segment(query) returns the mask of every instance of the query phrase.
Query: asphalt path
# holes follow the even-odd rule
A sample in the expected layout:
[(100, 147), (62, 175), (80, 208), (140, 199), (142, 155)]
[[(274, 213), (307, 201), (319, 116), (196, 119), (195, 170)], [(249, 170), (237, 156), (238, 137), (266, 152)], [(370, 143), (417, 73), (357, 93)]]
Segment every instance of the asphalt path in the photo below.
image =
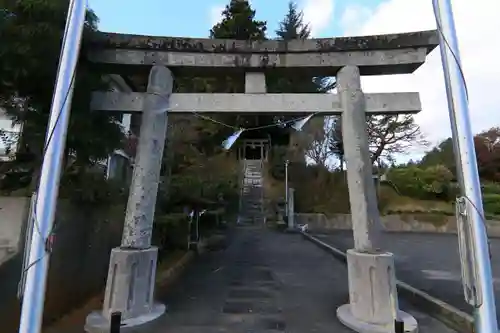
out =
[[(456, 235), (450, 234), (415, 233), (405, 233), (385, 232), (383, 236), (382, 242), (387, 250), (395, 254), (396, 273), (398, 279), (411, 285), (468, 313), (472, 313), (472, 308), (465, 302), (461, 280), (461, 271), (458, 250), (458, 240)], [(353, 248), (353, 242), (352, 231), (335, 231), (330, 233), (314, 234), (321, 240), (343, 251)], [(500, 239), (491, 239), (492, 266), (493, 280), (496, 298), (500, 301)], [(500, 312), (497, 305), (497, 318)]]
[[(321, 333), (351, 333), (352, 331), (341, 324), (336, 317), (336, 310), (339, 306), (348, 302), (348, 291), (347, 270), (344, 264), (338, 261), (329, 254), (297, 234), (286, 234), (255, 227), (239, 227), (230, 234), (228, 247), (222, 250), (201, 255), (187, 270), (179, 282), (160, 295), (160, 299), (168, 308), (167, 314), (159, 323), (155, 333), (165, 333), (169, 332), (184, 333), (260, 332)], [(401, 300), (401, 308), (413, 314), (420, 323), (419, 332), (428, 333), (448, 333), (453, 332), (438, 321), (417, 311)]]

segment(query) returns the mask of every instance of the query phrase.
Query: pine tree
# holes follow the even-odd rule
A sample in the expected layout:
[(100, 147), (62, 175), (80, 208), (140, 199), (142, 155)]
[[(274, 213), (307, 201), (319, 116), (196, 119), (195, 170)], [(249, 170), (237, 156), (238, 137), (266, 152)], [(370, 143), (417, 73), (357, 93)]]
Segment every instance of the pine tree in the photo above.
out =
[[(266, 40), (267, 22), (254, 19), (256, 16), (256, 11), (252, 9), (250, 3), (246, 0), (231, 0), (222, 13), (222, 20), (211, 29), (210, 34), (210, 38), (226, 39), (249, 40), (253, 41)], [(244, 76), (237, 78), (233, 77), (219, 78), (212, 80), (209, 85), (214, 92), (235, 93), (242, 93), (245, 91), (244, 82)], [(257, 117), (241, 115), (219, 115), (217, 118), (223, 122), (235, 126), (251, 127), (265, 124), (269, 124), (272, 117), (266, 116)], [(220, 133), (227, 135), (228, 129), (221, 129)]]
[[(332, 83), (328, 78), (316, 77), (302, 77), (304, 76), (288, 77), (284, 78), (278, 75), (273, 75), (270, 78), (269, 91), (276, 93), (301, 93), (326, 92), (332, 89)], [(298, 10), (296, 2), (291, 1), (288, 5), (288, 11), (283, 19), (279, 24), (279, 28), (276, 32), (276, 34), (280, 40), (288, 41), (296, 39), (305, 39), (310, 38), (310, 29), (308, 24), (303, 21), (303, 12)]]
[[(221, 143), (235, 130), (210, 121), (189, 117), (176, 116), (174, 130), (178, 132), (178, 136), (170, 149), (174, 149), (174, 155), (171, 160), (163, 159), (166, 166), (171, 169), (172, 180), (169, 193), (176, 193), (163, 199), (167, 203), (162, 206), (177, 206), (199, 204), (202, 199), (206, 201), (210, 196), (210, 188), (219, 187), (218, 191), (225, 188), (225, 196), (238, 195), (238, 186), (236, 180), (231, 178), (232, 174), (226, 174), (216, 181), (212, 177), (214, 172), (208, 171), (205, 167), (210, 164), (209, 160), (216, 160), (221, 154)], [(266, 40), (266, 22), (255, 20), (255, 12), (247, 1), (237, 0), (231, 0), (222, 13), (223, 19), (210, 30), (210, 39)], [(244, 93), (244, 85), (243, 74), (239, 78), (231, 77), (218, 77), (214, 78), (198, 77), (181, 77), (176, 80), (176, 92), (236, 93)], [(210, 116), (219, 122), (233, 126), (253, 126), (256, 122), (249, 122), (255, 118), (243, 115), (225, 114), (218, 114)], [(234, 181), (230, 187), (228, 182)]]
[[(333, 88), (332, 81), (329, 77), (309, 77), (301, 75), (283, 77), (277, 74), (274, 74), (269, 77), (269, 83), (268, 88), (271, 93), (325, 93)], [(296, 3), (292, 1), (288, 5), (288, 11), (283, 19), (279, 24), (279, 28), (275, 31), (278, 39), (286, 41), (297, 39), (306, 39), (310, 38), (310, 29), (308, 24), (303, 20), (303, 12), (299, 10)], [(327, 133), (309, 133), (307, 142), (313, 138), (322, 138), (326, 139), (328, 137)], [(305, 143), (302, 149), (307, 150), (313, 145), (318, 144), (322, 147), (326, 146), (326, 143), (309, 142)], [(307, 131), (324, 131), (324, 126), (309, 126)], [(298, 116), (296, 115), (292, 116), (280, 116), (280, 121), (289, 121)], [(316, 124), (321, 123), (321, 119), (316, 119), (310, 122)], [(304, 116), (310, 110), (304, 110)]]
[(251, 7), (247, 0), (231, 0), (222, 13), (223, 17), (222, 21), (218, 23), (210, 30), (210, 38), (248, 40), (262, 40), (266, 39), (267, 22), (254, 19), (256, 12)]
[(288, 12), (283, 20), (279, 24), (279, 28), (276, 32), (278, 38), (282, 40), (305, 39), (310, 37), (310, 32), (309, 24), (305, 24), (303, 20), (303, 12), (297, 9), (297, 4), (293, 2), (289, 2), (288, 7)]

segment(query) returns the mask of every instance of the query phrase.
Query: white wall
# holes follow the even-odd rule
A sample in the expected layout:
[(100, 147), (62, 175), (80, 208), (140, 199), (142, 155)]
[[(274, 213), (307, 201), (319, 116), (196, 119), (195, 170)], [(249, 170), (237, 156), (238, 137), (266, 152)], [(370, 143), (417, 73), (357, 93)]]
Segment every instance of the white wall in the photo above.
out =
[[(21, 125), (17, 125), (13, 126), (12, 120), (9, 119), (4, 110), (0, 108), (0, 130), (7, 131), (16, 132), (14, 133), (19, 133), (21, 129)], [(0, 140), (0, 160), (4, 160), (8, 159), (8, 156), (6, 156), (5, 151), (6, 146), (3, 141), (4, 140)], [(12, 147), (11, 149), (11, 153), (14, 153), (17, 147)]]
[(30, 199), (26, 197), (0, 197), (0, 265), (14, 255), (19, 251), (20, 240), (24, 219), (27, 218), (27, 211)]

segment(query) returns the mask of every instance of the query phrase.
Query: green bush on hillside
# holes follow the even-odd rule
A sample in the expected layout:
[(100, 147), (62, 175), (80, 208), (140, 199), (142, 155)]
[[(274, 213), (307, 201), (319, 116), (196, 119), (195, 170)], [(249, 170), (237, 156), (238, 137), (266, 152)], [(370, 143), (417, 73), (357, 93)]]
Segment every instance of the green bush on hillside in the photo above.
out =
[(483, 204), (484, 210), (487, 215), (500, 216), (500, 194), (484, 194), (483, 197)]
[(415, 166), (391, 169), (388, 175), (388, 179), (394, 184), (397, 189), (402, 195), (425, 200), (450, 200), (454, 198), (456, 194), (456, 188), (452, 183), (453, 175), (449, 169), (442, 165), (438, 165), (425, 168), (420, 168)]
[(481, 185), (483, 195), (492, 194), (499, 194), (500, 196), (500, 183), (486, 182)]

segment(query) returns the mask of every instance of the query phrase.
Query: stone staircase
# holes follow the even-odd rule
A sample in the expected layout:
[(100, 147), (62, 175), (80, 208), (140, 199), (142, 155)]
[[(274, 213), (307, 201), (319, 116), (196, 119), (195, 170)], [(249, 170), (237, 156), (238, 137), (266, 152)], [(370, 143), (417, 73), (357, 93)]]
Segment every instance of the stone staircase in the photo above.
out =
[(265, 223), (264, 201), (263, 172), (263, 161), (259, 160), (243, 160), (242, 174), (241, 180), (242, 179), (240, 196), (239, 215), (238, 223), (243, 224), (252, 224), (256, 225)]

